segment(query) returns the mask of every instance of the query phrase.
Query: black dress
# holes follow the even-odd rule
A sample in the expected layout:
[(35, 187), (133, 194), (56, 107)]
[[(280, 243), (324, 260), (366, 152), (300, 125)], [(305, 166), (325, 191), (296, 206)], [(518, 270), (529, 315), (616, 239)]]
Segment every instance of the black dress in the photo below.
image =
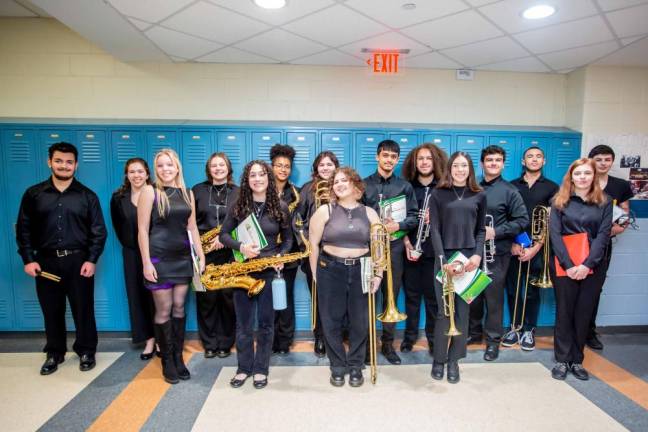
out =
[(157, 207), (157, 190), (152, 210), (149, 231), (149, 250), (151, 261), (156, 270), (158, 278), (157, 282), (144, 282), (149, 290), (170, 289), (177, 284), (188, 284), (193, 276), (193, 272), (187, 228), (189, 218), (191, 214), (191, 207), (185, 201), (179, 188), (171, 187), (163, 188), (169, 200), (169, 207), (164, 218), (160, 216)]

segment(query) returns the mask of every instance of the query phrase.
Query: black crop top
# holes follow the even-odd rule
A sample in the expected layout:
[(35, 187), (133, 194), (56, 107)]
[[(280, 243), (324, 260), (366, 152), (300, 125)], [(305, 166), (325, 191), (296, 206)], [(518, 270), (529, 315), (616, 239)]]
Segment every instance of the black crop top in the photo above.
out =
[(329, 218), (324, 227), (322, 238), (322, 246), (330, 245), (338, 247), (351, 248), (368, 248), (370, 239), (370, 223), (367, 214), (367, 210), (365, 206), (361, 204), (352, 209), (348, 209), (340, 205), (332, 204)]

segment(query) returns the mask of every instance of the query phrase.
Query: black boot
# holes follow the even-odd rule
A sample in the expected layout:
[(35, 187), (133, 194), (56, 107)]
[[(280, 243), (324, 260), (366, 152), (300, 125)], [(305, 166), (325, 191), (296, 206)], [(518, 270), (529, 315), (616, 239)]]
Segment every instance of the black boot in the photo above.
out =
[(183, 355), (183, 350), (185, 335), (185, 331), (186, 317), (178, 318), (172, 317), (174, 341), (173, 346), (173, 358), (179, 379), (186, 380), (190, 379), (190, 373), (184, 364)]
[(165, 381), (171, 384), (175, 384), (179, 382), (178, 375), (173, 358), (173, 332), (171, 320), (161, 324), (155, 324), (154, 329), (156, 341), (160, 350), (162, 366), (162, 370)]

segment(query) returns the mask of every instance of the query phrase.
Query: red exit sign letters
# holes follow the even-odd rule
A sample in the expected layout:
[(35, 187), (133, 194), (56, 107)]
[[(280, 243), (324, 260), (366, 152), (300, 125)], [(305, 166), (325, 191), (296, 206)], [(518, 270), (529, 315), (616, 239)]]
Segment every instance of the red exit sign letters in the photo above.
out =
[(378, 74), (397, 74), (399, 71), (399, 53), (387, 52), (374, 52), (371, 58), (367, 60), (367, 64), (372, 68), (373, 73)]

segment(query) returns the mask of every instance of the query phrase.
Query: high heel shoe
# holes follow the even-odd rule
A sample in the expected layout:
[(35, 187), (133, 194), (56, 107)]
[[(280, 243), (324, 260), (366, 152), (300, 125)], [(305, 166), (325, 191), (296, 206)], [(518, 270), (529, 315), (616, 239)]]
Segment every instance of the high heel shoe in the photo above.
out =
[(267, 378), (267, 374), (263, 379), (259, 380), (254, 379), (253, 382), (253, 384), (254, 388), (258, 389), (262, 389), (267, 386), (268, 382)]
[(152, 352), (148, 353), (142, 352), (139, 357), (140, 357), (141, 360), (145, 361), (150, 360), (152, 359), (155, 352)]

